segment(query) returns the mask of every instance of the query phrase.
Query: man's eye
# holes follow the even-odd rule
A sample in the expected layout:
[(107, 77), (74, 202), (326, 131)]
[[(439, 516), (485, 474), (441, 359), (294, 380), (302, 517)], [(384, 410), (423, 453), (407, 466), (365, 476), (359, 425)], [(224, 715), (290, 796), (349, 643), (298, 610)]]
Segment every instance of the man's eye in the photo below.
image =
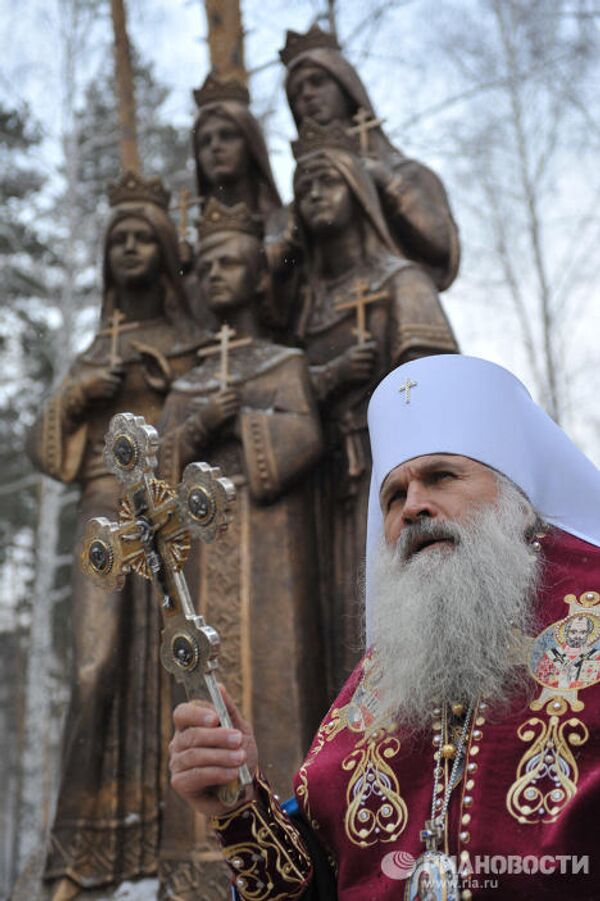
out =
[(433, 481), (438, 482), (447, 479), (455, 479), (455, 474), (448, 471), (440, 471), (433, 474)]
[(388, 510), (394, 504), (401, 501), (402, 503), (406, 497), (406, 492), (401, 489), (396, 489), (390, 496), (387, 503)]

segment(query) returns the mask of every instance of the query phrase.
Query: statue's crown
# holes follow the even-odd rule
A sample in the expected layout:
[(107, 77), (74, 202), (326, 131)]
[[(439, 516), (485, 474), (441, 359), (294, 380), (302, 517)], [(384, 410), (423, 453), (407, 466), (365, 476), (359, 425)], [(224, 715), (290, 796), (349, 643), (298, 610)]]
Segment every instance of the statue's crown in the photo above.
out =
[(193, 90), (193, 95), (198, 108), (221, 101), (233, 100), (248, 106), (250, 102), (250, 98), (248, 89), (242, 82), (235, 78), (221, 78), (211, 72), (205, 80), (201, 87)]
[(285, 45), (283, 49), (279, 51), (279, 57), (286, 67), (298, 56), (306, 51), (318, 48), (327, 48), (337, 50), (341, 49), (337, 39), (334, 34), (322, 30), (318, 25), (314, 24), (305, 34), (292, 31), (287, 31)]
[(151, 202), (165, 210), (168, 210), (171, 195), (169, 191), (165, 188), (159, 178), (145, 179), (135, 172), (127, 170), (118, 181), (108, 183), (107, 192), (110, 206), (113, 207), (126, 202)]
[(246, 204), (241, 202), (233, 206), (225, 206), (211, 196), (204, 210), (202, 216), (197, 223), (197, 230), (199, 239), (205, 239), (211, 235), (225, 231), (236, 231), (251, 235), (261, 240), (263, 236), (263, 226), (260, 218), (252, 214)]
[(303, 123), (300, 129), (298, 139), (292, 142), (293, 155), (297, 161), (308, 154), (313, 153), (325, 148), (341, 149), (356, 155), (358, 148), (357, 141), (348, 131), (346, 126), (340, 120), (335, 120), (325, 125), (321, 125), (308, 117)]

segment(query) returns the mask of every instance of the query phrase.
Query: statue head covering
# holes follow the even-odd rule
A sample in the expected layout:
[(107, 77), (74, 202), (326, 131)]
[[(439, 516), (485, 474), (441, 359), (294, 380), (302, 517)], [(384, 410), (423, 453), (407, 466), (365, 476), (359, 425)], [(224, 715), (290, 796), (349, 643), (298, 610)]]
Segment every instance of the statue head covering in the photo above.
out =
[[(369, 405), (368, 420), (373, 461), (367, 531), (367, 626), (371, 603), (370, 556), (383, 535), (383, 517), (379, 501), (380, 490), (387, 475), (398, 465), (422, 455), (444, 453), (466, 456), (486, 465), (507, 477), (525, 494), (534, 508), (547, 523), (600, 548), (600, 471), (574, 444), (565, 433), (532, 399), (524, 385), (506, 369), (483, 359), (457, 355), (441, 355), (422, 358), (402, 365), (387, 375), (376, 388)], [(410, 388), (409, 403), (407, 397), (407, 384)]]
[[(375, 185), (357, 155), (357, 143), (346, 131), (342, 122), (334, 122), (326, 126), (322, 126), (308, 118), (301, 127), (298, 140), (292, 143), (292, 148), (297, 164), (294, 176), (294, 188), (304, 168), (319, 160), (327, 162), (344, 178), (361, 208), (371, 231), (366, 236), (366, 257), (372, 256), (382, 249), (397, 256), (397, 252), (385, 220)], [(310, 253), (310, 242), (301, 221), (299, 221), (300, 230), (306, 246)]]
[(221, 79), (210, 73), (201, 87), (192, 91), (198, 108), (198, 114), (193, 127), (193, 149), (196, 169), (198, 192), (203, 198), (210, 194), (210, 187), (199, 161), (199, 128), (210, 115), (217, 115), (231, 120), (243, 135), (252, 161), (256, 169), (258, 177), (258, 211), (265, 220), (270, 213), (283, 206), (273, 177), (266, 145), (258, 122), (249, 109), (250, 98), (246, 87), (234, 79)]
[(184, 327), (191, 317), (182, 277), (177, 229), (168, 214), (170, 195), (159, 179), (146, 180), (134, 172), (127, 171), (119, 181), (108, 185), (109, 202), (113, 210), (105, 235), (103, 257), (103, 275), (104, 287), (101, 320), (105, 321), (113, 314), (116, 303), (116, 292), (109, 261), (110, 235), (117, 223), (128, 217), (140, 218), (148, 224), (156, 237), (162, 252), (162, 269), (161, 274), (164, 290), (164, 316), (174, 325)]
[[(354, 106), (353, 115), (361, 108), (367, 112), (370, 118), (376, 118), (371, 100), (365, 87), (353, 66), (345, 59), (335, 36), (313, 25), (307, 33), (303, 34), (292, 31), (287, 31), (285, 47), (280, 51), (280, 57), (287, 69), (286, 92), (292, 113), (299, 129), (302, 124), (295, 116), (290, 95), (290, 78), (301, 66), (309, 64), (322, 68), (339, 84)], [(369, 131), (371, 146), (376, 155), (390, 162), (403, 157), (391, 143), (379, 125)]]

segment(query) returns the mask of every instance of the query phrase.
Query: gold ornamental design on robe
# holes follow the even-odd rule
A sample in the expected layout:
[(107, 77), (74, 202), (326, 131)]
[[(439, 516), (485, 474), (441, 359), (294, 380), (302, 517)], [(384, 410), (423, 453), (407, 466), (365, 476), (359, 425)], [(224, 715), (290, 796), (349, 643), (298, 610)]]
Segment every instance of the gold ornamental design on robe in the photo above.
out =
[(368, 847), (377, 843), (395, 841), (404, 830), (408, 821), (408, 808), (402, 796), (399, 781), (391, 761), (400, 753), (401, 742), (392, 732), (392, 726), (372, 729), (373, 709), (377, 699), (372, 662), (368, 657), (365, 662), (363, 675), (349, 703), (343, 707), (332, 709), (320, 728), (311, 751), (299, 772), (299, 784), (297, 792), (313, 828), (319, 828), (310, 811), (307, 770), (317, 757), (324, 746), (345, 729), (355, 733), (364, 733), (352, 750), (342, 761), (342, 769), (350, 774), (346, 792), (346, 810), (344, 826), (348, 840), (360, 847)]
[(522, 824), (554, 823), (577, 792), (579, 770), (573, 750), (585, 744), (590, 736), (587, 726), (576, 716), (563, 717), (569, 713), (580, 713), (586, 705), (578, 697), (579, 692), (600, 682), (600, 593), (590, 590), (578, 596), (569, 593), (563, 600), (570, 608), (567, 616), (545, 628), (531, 643), (529, 651), (529, 670), (541, 689), (539, 696), (530, 703), (532, 712), (542, 711), (547, 715), (533, 716), (517, 729), (518, 738), (530, 744), (518, 766), (516, 777), (508, 792), (506, 802), (509, 813)]

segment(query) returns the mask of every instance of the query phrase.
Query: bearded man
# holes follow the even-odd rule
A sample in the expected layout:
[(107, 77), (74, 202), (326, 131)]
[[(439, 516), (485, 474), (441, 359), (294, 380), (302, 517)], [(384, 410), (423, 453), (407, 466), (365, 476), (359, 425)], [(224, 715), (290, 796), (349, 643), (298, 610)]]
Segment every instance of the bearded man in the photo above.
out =
[[(326, 716), (295, 779), (296, 806), (280, 807), (260, 773), (252, 730), (231, 707), (237, 729), (220, 729), (212, 709), (189, 704), (177, 708), (170, 766), (174, 788), (197, 809), (211, 813), (241, 899), (332, 898), (356, 901), (419, 898), (425, 889), (437, 901), (492, 899), (598, 899), (600, 887), (592, 822), (600, 807), (600, 697), (595, 670), (588, 668), (586, 678), (560, 685), (539, 664), (550, 649), (570, 642), (585, 617), (585, 648), (592, 649), (600, 632), (600, 524), (600, 474), (508, 371), (480, 359), (444, 355), (412, 361), (391, 372), (375, 390), (368, 410), (373, 466), (368, 525), (366, 594), (368, 651)], [(211, 789), (230, 780), (243, 760), (255, 769), (255, 782), (241, 805), (224, 811)]]

